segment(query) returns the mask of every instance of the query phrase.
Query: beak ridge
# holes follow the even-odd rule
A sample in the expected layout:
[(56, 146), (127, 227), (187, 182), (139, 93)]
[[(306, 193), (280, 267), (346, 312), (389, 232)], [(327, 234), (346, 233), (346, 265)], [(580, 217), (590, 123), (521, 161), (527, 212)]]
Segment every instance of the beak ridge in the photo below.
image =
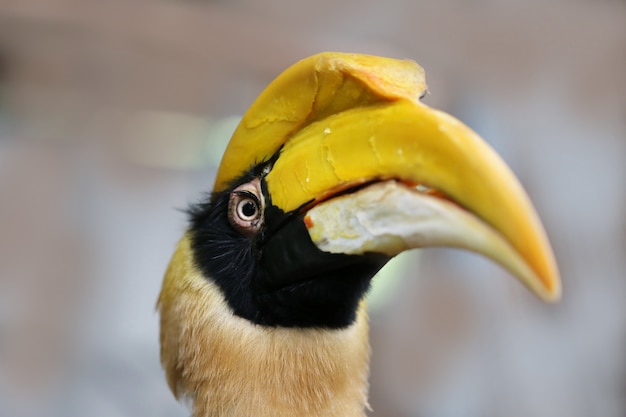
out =
[(268, 85), (246, 112), (234, 133), (222, 158), (213, 191), (219, 192), (225, 190), (232, 180), (248, 170), (252, 164), (269, 160), (288, 140), (293, 134), (314, 122), (349, 109), (402, 99), (418, 101), (426, 91), (424, 70), (412, 60), (399, 60), (366, 55), (326, 52), (303, 59), (287, 69)]

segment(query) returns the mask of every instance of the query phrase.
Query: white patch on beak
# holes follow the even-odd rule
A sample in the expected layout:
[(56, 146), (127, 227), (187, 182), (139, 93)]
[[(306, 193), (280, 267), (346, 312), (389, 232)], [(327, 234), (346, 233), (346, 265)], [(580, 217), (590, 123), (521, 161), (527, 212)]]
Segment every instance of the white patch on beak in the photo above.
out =
[(492, 227), (470, 212), (451, 202), (393, 181), (387, 181), (374, 184), (354, 193), (343, 195), (321, 203), (308, 211), (305, 221), (312, 239), (320, 250), (333, 253), (360, 254), (367, 252), (379, 252), (392, 256), (409, 249), (425, 247), (455, 247), (479, 253), (496, 261), (529, 286), (539, 279), (513, 247)]

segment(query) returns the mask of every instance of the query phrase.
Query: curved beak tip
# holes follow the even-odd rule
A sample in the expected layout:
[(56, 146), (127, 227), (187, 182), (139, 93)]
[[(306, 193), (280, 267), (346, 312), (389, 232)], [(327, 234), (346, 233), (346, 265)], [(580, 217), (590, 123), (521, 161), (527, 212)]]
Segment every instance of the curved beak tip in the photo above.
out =
[(453, 247), (478, 253), (495, 261), (517, 278), (542, 300), (553, 302), (560, 298), (561, 290), (560, 281), (550, 248), (546, 241), (539, 240), (531, 248), (531, 256), (525, 255), (516, 248), (509, 238), (474, 213), (420, 186), (410, 185), (393, 180), (375, 182), (356, 191), (326, 200), (310, 208), (304, 217), (304, 222), (314, 243), (323, 251), (333, 253), (360, 254), (376, 252), (392, 257), (406, 250), (427, 247)]

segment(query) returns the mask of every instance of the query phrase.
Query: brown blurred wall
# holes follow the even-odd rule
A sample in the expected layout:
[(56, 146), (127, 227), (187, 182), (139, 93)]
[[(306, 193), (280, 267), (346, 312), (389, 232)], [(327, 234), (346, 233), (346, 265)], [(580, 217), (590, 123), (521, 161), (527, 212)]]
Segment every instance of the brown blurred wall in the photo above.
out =
[(184, 226), (184, 216), (176, 211), (209, 189), (224, 140), (224, 118), (240, 115), (269, 81), (295, 60), (323, 50), (351, 51), (414, 59), (426, 68), (430, 94), (425, 101), (457, 115), (491, 142), (518, 174), (535, 203), (553, 242), (564, 280), (564, 301), (557, 306), (541, 306), (497, 267), (471, 255), (442, 250), (424, 252), (407, 270), (403, 290), (393, 303), (372, 311), (372, 404), (374, 416), (622, 416), (626, 414), (626, 156), (626, 4), (622, 1), (386, 1), (166, 1), (12, 0), (0, 2), (0, 398), (0, 415), (92, 416), (187, 415), (170, 396), (158, 363), (157, 319), (153, 309), (164, 267)]

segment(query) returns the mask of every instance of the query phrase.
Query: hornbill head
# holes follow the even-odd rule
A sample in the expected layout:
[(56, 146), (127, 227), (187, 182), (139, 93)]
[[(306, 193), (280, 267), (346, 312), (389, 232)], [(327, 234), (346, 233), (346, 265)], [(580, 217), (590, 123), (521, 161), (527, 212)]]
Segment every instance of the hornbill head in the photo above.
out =
[[(169, 265), (159, 302), (161, 313), (161, 355), (171, 388), (177, 396), (186, 395), (194, 399), (194, 415), (280, 415), (281, 406), (288, 415), (360, 415), (366, 405), (368, 344), (363, 298), (374, 275), (391, 257), (406, 249), (429, 246), (454, 246), (481, 253), (502, 265), (539, 297), (551, 301), (560, 297), (560, 282), (554, 258), (540, 221), (519, 182), (499, 157), (477, 134), (453, 117), (419, 102), (426, 90), (423, 70), (415, 62), (352, 54), (322, 53), (298, 62), (275, 79), (246, 112), (223, 155), (212, 194), (190, 209), (190, 226)], [(343, 406), (341, 390), (351, 391)], [(278, 385), (291, 381), (287, 392)], [(351, 377), (349, 367), (359, 367)]]

